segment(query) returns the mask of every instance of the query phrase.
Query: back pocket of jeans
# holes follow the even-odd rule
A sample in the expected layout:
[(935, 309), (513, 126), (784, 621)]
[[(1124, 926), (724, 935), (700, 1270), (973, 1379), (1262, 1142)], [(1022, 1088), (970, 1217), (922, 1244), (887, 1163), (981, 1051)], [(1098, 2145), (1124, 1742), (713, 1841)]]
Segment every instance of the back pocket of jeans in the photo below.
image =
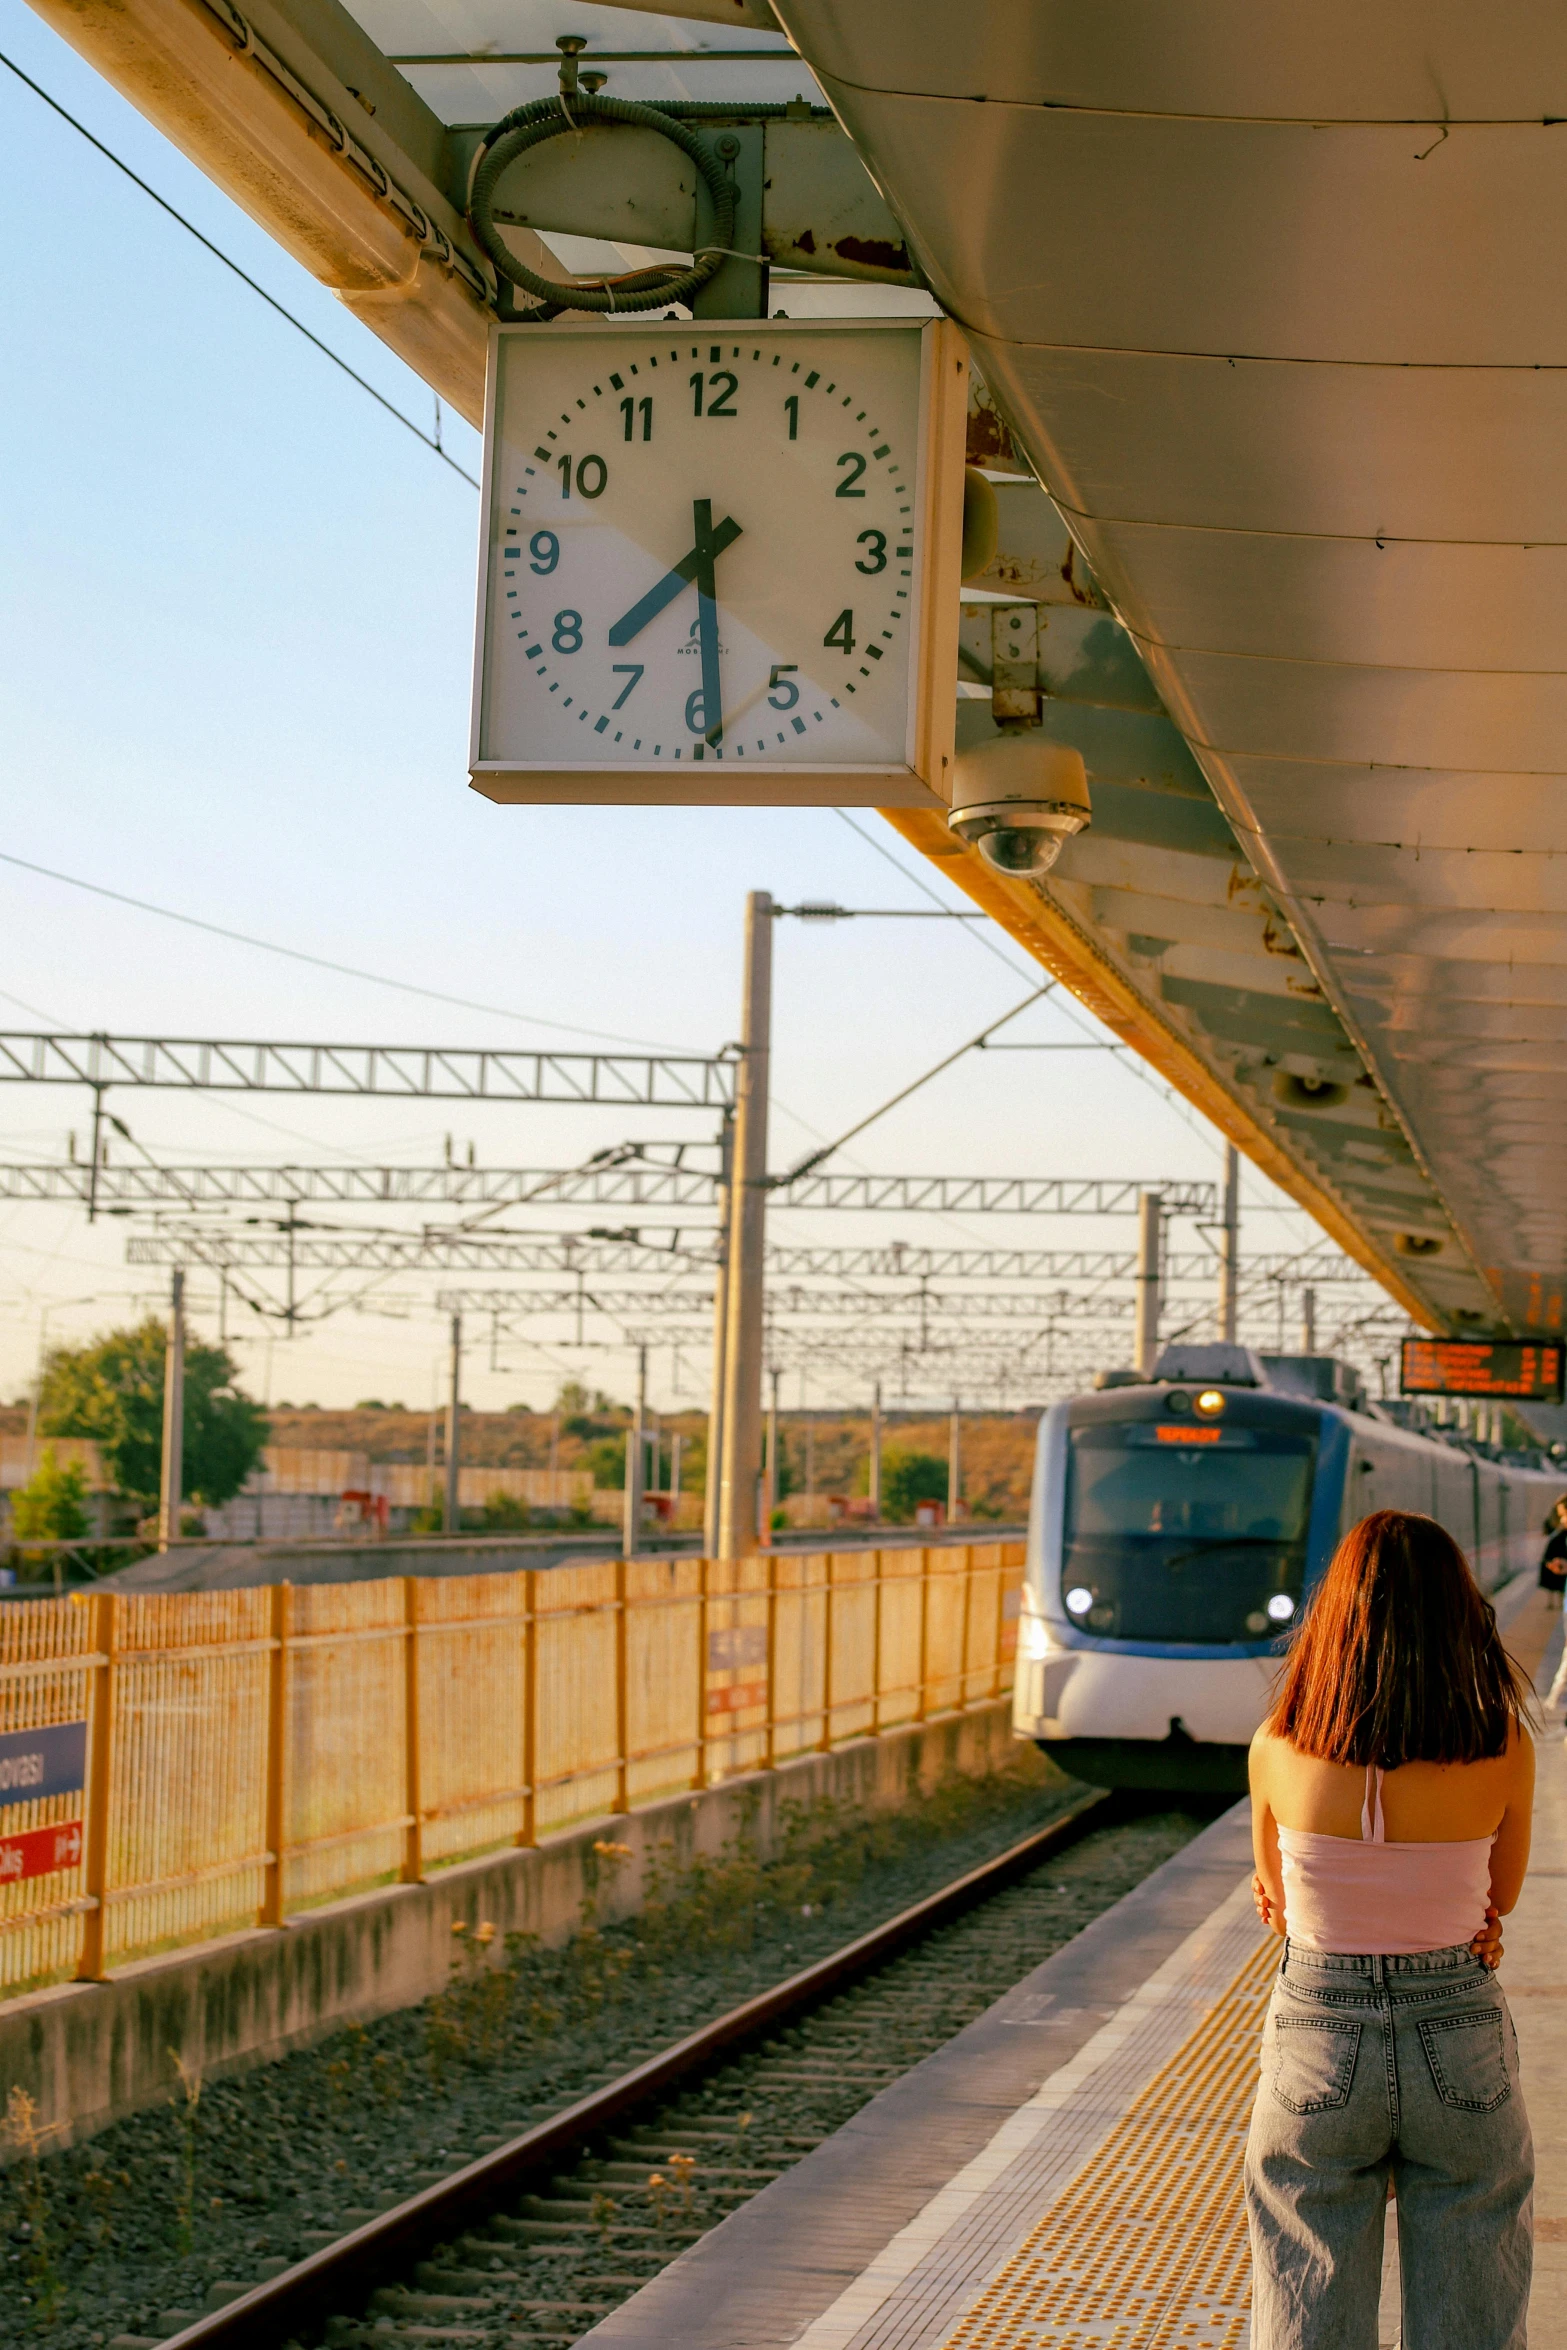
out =
[(1474, 2112), (1489, 2112), (1502, 2104), (1512, 2092), (1505, 2056), (1502, 2012), (1499, 2007), (1474, 2010), (1446, 2017), (1421, 2020), (1419, 2028), (1439, 2098), (1448, 2107)]
[(1273, 2020), (1273, 2093), (1280, 2103), (1293, 2113), (1304, 2114), (1340, 2108), (1348, 2101), (1361, 2031), (1360, 2023), (1349, 2019), (1275, 2016)]

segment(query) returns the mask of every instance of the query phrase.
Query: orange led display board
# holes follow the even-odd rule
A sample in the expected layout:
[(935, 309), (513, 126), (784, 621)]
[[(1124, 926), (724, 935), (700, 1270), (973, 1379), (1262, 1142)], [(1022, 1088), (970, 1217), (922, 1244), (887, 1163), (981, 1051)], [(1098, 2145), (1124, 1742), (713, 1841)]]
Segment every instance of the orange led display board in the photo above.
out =
[(1156, 1429), (1156, 1438), (1159, 1443), (1191, 1445), (1211, 1445), (1221, 1442), (1222, 1432), (1218, 1427), (1206, 1426), (1159, 1424)]
[(1505, 1398), (1546, 1403), (1563, 1401), (1564, 1344), (1554, 1340), (1495, 1340), (1406, 1339), (1402, 1344), (1401, 1387), (1403, 1394)]

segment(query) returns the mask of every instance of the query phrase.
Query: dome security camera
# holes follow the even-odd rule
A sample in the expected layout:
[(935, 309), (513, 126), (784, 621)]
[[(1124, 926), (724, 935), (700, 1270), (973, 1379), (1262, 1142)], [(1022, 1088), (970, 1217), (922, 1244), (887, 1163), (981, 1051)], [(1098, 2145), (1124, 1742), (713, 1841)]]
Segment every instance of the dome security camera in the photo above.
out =
[(958, 755), (948, 825), (1000, 872), (1017, 876), (1038, 876), (1051, 869), (1065, 841), (1091, 823), (1091, 808), (1084, 762), (1078, 751), (1044, 739), (1032, 728), (996, 737)]

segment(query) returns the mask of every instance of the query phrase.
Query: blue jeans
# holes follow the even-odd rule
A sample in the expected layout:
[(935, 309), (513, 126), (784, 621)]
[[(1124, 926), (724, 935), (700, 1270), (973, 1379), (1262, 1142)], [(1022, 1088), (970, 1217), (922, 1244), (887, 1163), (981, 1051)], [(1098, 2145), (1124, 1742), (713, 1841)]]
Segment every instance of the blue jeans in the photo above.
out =
[(1387, 2184), (1391, 2178), (1397, 2198), (1404, 2350), (1524, 2350), (1532, 2262), (1533, 2147), (1519, 2080), (1516, 2038), (1505, 2001), (1493, 1976), (1462, 1946), (1405, 1956), (1326, 1954), (1287, 1945), (1262, 2038), (1262, 2074), (1246, 2151), (1245, 2178), (1253, 2264), (1253, 2350), (1376, 2350)]

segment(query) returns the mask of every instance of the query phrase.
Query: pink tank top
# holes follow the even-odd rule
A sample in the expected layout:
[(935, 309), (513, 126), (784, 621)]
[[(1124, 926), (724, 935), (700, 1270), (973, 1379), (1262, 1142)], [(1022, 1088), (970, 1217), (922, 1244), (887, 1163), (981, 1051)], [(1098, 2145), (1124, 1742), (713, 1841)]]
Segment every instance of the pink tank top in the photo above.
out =
[(1383, 1769), (1368, 1767), (1359, 1840), (1283, 1827), (1278, 1828), (1288, 1938), (1308, 1949), (1362, 1955), (1403, 1955), (1467, 1944), (1483, 1926), (1490, 1885), (1490, 1855), (1496, 1837), (1458, 1841), (1398, 1842), (1386, 1840), (1382, 1804)]

